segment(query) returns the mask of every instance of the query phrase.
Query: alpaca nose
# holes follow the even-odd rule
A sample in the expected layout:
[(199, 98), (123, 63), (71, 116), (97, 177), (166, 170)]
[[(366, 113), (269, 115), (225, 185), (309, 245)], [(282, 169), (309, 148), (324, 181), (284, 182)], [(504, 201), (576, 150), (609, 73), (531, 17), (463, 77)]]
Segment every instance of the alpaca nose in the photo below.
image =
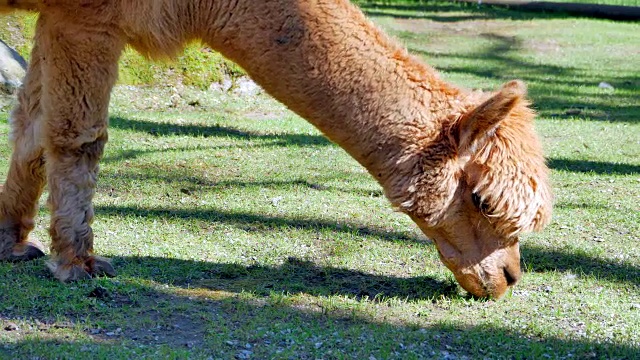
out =
[(511, 268), (507, 266), (506, 265), (503, 269), (503, 273), (505, 277), (507, 285), (509, 286), (513, 286), (514, 285), (518, 282), (521, 277), (521, 272), (519, 266), (515, 268)]

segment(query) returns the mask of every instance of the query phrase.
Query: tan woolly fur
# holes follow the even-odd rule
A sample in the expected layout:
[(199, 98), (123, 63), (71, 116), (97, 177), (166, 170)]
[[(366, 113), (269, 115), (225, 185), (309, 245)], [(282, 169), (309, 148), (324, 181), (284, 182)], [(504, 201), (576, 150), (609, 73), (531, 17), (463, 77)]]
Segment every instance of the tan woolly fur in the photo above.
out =
[(478, 297), (499, 297), (520, 278), (519, 234), (541, 229), (550, 221), (552, 197), (542, 150), (533, 128), (534, 112), (530, 109), (523, 82), (513, 80), (492, 93), (466, 91), (443, 81), (431, 67), (422, 63), (372, 25), (355, 5), (343, 0), (0, 0), (0, 13), (18, 9), (39, 12), (31, 63), (11, 119), (13, 148), (10, 169), (0, 197), (0, 261), (25, 261), (45, 255), (41, 245), (28, 236), (34, 225), (38, 201), (47, 182), (49, 189), (51, 255), (48, 264), (55, 277), (62, 281), (72, 281), (99, 275), (116, 275), (108, 260), (93, 254), (93, 201), (100, 159), (107, 140), (109, 95), (117, 77), (117, 62), (126, 44), (151, 58), (163, 58), (176, 56), (187, 42), (198, 38), (241, 66), (266, 91), (316, 127), (361, 163), (379, 183), (393, 207), (407, 214), (436, 245), (443, 263), (451, 270), (462, 287)]

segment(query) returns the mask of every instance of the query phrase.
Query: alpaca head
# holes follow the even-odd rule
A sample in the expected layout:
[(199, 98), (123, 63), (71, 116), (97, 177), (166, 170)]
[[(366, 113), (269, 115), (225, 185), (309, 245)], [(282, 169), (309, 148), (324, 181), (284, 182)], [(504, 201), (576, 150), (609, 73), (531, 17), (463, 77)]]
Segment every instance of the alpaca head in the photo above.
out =
[(513, 81), (506, 84), (496, 93), (477, 101), (453, 123), (448, 135), (444, 136), (441, 147), (433, 147), (422, 157), (419, 174), (408, 187), (410, 195), (400, 206), (436, 244), (443, 263), (451, 270), (462, 287), (476, 296), (498, 298), (520, 278), (519, 233), (541, 229), (550, 221), (552, 198), (544, 157), (532, 125), (534, 114), (525, 98), (526, 88), (520, 81)]

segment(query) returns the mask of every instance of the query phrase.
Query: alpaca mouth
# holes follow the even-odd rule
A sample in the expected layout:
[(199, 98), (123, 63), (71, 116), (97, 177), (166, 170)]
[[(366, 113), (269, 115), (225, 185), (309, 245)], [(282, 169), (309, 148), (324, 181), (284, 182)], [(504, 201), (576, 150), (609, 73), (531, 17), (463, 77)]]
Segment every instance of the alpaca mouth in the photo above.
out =
[(506, 266), (498, 267), (492, 275), (485, 270), (483, 266), (479, 266), (480, 270), (480, 277), (482, 281), (484, 290), (485, 290), (488, 297), (497, 298), (495, 299), (502, 297), (507, 290), (518, 282), (521, 276), (520, 267), (514, 268)]
[(482, 298), (490, 298), (497, 299), (503, 296), (509, 288), (515, 285), (521, 277), (520, 268), (511, 268), (506, 266), (494, 268), (483, 266), (480, 264), (476, 264), (467, 268), (458, 271), (454, 271), (454, 275), (459, 284), (467, 291), (474, 296)]

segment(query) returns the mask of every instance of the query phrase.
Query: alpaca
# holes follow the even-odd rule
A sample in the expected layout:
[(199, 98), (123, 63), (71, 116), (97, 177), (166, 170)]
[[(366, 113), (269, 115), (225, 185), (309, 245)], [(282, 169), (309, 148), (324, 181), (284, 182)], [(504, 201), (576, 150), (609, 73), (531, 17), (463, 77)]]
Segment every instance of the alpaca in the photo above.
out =
[(379, 182), (392, 206), (407, 214), (435, 244), (443, 263), (450, 269), (461, 286), (475, 296), (498, 298), (520, 278), (519, 234), (541, 229), (550, 221), (552, 199), (544, 157), (532, 123), (534, 118), (522, 81), (510, 81), (493, 93), (471, 92), (441, 81), (435, 70), (415, 58), (370, 23), (358, 8), (346, 0), (105, 0), (0, 0), (0, 11), (27, 10), (39, 12), (31, 63), (11, 118), (13, 149), (9, 171), (0, 199), (0, 261), (25, 261), (45, 255), (41, 244), (29, 237), (45, 182), (49, 185), (51, 253), (48, 265), (54, 276), (62, 282), (116, 274), (109, 262), (93, 253), (93, 198), (100, 159), (107, 141), (108, 101), (117, 76), (117, 61), (127, 43), (149, 58), (173, 57), (190, 41), (198, 38), (244, 68), (267, 92), (319, 129), (360, 163)]

